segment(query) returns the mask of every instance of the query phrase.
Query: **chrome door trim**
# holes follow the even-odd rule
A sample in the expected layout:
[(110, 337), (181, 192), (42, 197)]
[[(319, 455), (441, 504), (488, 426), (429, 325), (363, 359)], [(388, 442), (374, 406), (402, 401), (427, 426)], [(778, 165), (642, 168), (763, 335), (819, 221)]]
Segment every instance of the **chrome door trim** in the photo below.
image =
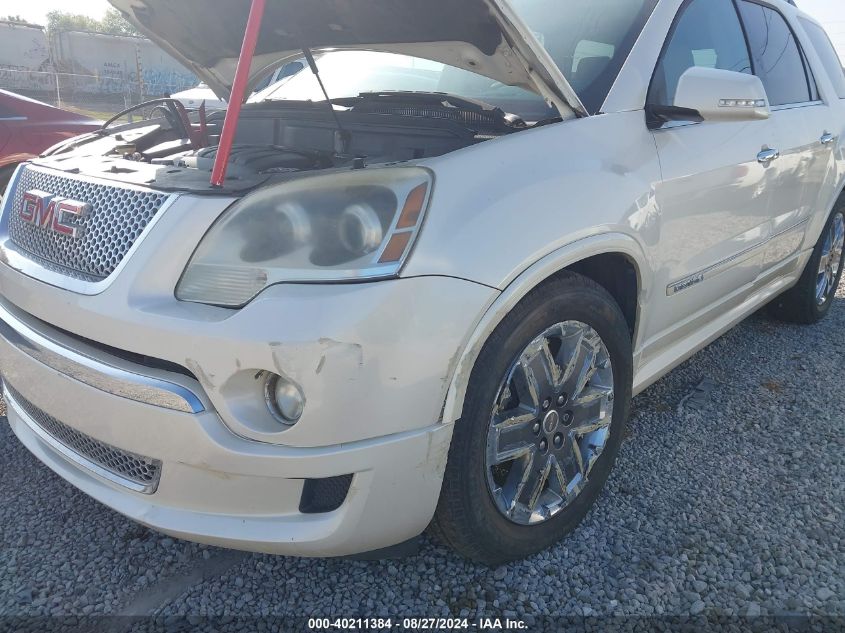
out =
[(106, 393), (144, 404), (181, 412), (196, 414), (206, 410), (200, 397), (189, 389), (176, 383), (132, 372), (110, 365), (68, 348), (29, 327), (0, 304), (0, 340), (20, 352), (62, 374)]
[(795, 103), (791, 104), (786, 104), (775, 106), (773, 106), (770, 108), (772, 112), (776, 112), (792, 110), (796, 109), (812, 107), (825, 105), (824, 101), (816, 100), (817, 101)]
[(714, 264), (693, 274), (669, 284), (666, 291), (667, 296), (673, 296), (713, 278), (735, 265), (745, 261), (748, 257), (774, 240), (790, 232), (797, 230), (809, 222), (810, 218), (805, 219), (768, 237), (764, 240)]
[(757, 156), (757, 161), (761, 164), (765, 166), (769, 166), (773, 161), (778, 160), (781, 156), (780, 151), (776, 149), (767, 149), (760, 152)]

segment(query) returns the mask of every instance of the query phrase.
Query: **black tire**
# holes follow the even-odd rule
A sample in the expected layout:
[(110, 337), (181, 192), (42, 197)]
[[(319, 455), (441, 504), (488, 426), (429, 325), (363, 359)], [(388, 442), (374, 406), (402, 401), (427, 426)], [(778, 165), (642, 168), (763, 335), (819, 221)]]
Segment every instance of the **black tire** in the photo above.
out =
[[(516, 307), (496, 329), (484, 346), (472, 372), (461, 418), (457, 423), (451, 445), (441, 494), (431, 531), (446, 544), (468, 559), (491, 566), (524, 558), (550, 547), (576, 528), (595, 502), (609, 476), (618, 454), (630, 409), (632, 385), (632, 345), (628, 324), (620, 309), (608, 292), (591, 280), (576, 274), (567, 272), (537, 288)], [(590, 473), (587, 485), (574, 501), (545, 522), (535, 525), (518, 525), (508, 520), (497, 508), (488, 487), (485, 459), (486, 444), (492, 406), (504, 375), (525, 347), (547, 328), (563, 321), (579, 321), (592, 327), (605, 344), (613, 367), (613, 401), (611, 431), (604, 450)]]
[(14, 173), (16, 167), (17, 166), (14, 165), (0, 168), (0, 200), (4, 197), (6, 188), (11, 178)]
[(845, 196), (837, 202), (800, 279), (795, 286), (769, 304), (768, 313), (775, 318), (787, 322), (810, 325), (818, 323), (826, 317), (829, 312), (842, 277), (845, 260), (845, 250), (839, 258), (839, 268), (832, 285), (833, 290), (828, 294), (823, 303), (819, 303), (817, 292), (818, 273), (824, 252), (826, 241), (837, 216), (845, 219)]

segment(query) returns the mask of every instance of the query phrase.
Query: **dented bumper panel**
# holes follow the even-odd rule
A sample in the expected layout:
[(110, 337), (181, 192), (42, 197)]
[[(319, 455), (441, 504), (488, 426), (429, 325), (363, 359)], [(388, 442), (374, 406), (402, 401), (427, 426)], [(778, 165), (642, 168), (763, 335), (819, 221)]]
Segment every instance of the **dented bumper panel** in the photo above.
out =
[[(94, 297), (83, 300), (63, 290), (42, 286), (36, 296), (29, 290), (33, 281), (18, 275), (2, 275), (0, 289), (21, 322), (27, 314), (39, 320), (40, 335), (63, 340), (59, 330), (133, 354), (159, 359), (185, 368), (196, 380), (187, 382), (180, 374), (143, 371), (160, 384), (176, 383), (186, 393), (195, 393), (234, 435), (262, 442), (302, 448), (327, 446), (376, 438), (438, 424), (456, 359), (479, 318), (496, 293), (483, 286), (449, 278), (417, 278), (367, 284), (278, 286), (269, 289), (243, 310), (233, 311), (181, 304), (172, 298), (140, 304), (132, 298)], [(294, 427), (283, 427), (270, 415), (263, 398), (266, 372), (283, 376), (301, 388), (306, 401), (303, 417)], [(76, 347), (66, 358), (97, 356), (98, 351), (72, 339), (68, 345)], [(124, 361), (105, 354), (100, 366), (116, 366), (127, 372)], [(43, 327), (49, 318), (54, 329)]]
[[(258, 551), (303, 555), (343, 555), (375, 549), (407, 540), (423, 530), (434, 513), (452, 431), (440, 418), (454, 364), (477, 320), (497, 293), (486, 287), (450, 278), (417, 278), (367, 284), (280, 286), (269, 289), (240, 312), (179, 303), (170, 295), (151, 293), (142, 278), (126, 286), (117, 279), (103, 295), (84, 297), (42, 284), (34, 294), (33, 280), (3, 268), (0, 272), (0, 291), (3, 295), (0, 355), (5, 379), (29, 409), (11, 400), (8, 419), (21, 441), (53, 470), (98, 500), (142, 523), (171, 534), (207, 543)], [(155, 493), (135, 490), (91, 465), (91, 455), (69, 455), (32, 422), (33, 409), (83, 435), (84, 441), (121, 453), (144, 456), (161, 466)], [(286, 427), (270, 416), (264, 398), (264, 376), (270, 371), (298, 384), (306, 398), (304, 415), (294, 427)], [(304, 480), (353, 475), (347, 496), (337, 511), (305, 515), (300, 509)]]

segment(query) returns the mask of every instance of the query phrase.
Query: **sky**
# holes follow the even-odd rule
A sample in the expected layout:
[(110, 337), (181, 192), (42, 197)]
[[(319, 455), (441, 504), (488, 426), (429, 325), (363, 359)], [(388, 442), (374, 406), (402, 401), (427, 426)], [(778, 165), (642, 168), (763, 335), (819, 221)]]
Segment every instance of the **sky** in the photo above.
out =
[[(17, 14), (32, 22), (44, 24), (46, 12), (56, 9), (60, 9), (89, 15), (99, 19), (110, 5), (104, 0), (0, 0), (0, 15), (9, 14)], [(824, 25), (845, 63), (845, 0), (795, 0), (799, 7), (812, 15)]]
[(823, 24), (831, 38), (845, 65), (845, 0), (796, 0), (796, 4)]
[(106, 0), (0, 0), (0, 15), (18, 15), (28, 21), (40, 24), (46, 24), (46, 14), (53, 10), (61, 10), (78, 14), (85, 14), (95, 18), (101, 18), (110, 6)]

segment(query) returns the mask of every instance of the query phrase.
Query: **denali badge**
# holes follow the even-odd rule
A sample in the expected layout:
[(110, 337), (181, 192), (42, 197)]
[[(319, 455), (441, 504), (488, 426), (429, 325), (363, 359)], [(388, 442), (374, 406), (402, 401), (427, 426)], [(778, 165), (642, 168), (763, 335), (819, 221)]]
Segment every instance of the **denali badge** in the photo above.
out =
[(671, 285), (667, 289), (667, 296), (671, 296), (677, 294), (686, 290), (705, 281), (706, 279), (705, 273), (699, 273), (697, 274)]
[(85, 217), (90, 210), (89, 204), (55, 196), (49, 193), (37, 190), (32, 190), (24, 193), (19, 213), (22, 220), (42, 228), (76, 239), (82, 236), (83, 227), (69, 223), (75, 218), (80, 219)]

